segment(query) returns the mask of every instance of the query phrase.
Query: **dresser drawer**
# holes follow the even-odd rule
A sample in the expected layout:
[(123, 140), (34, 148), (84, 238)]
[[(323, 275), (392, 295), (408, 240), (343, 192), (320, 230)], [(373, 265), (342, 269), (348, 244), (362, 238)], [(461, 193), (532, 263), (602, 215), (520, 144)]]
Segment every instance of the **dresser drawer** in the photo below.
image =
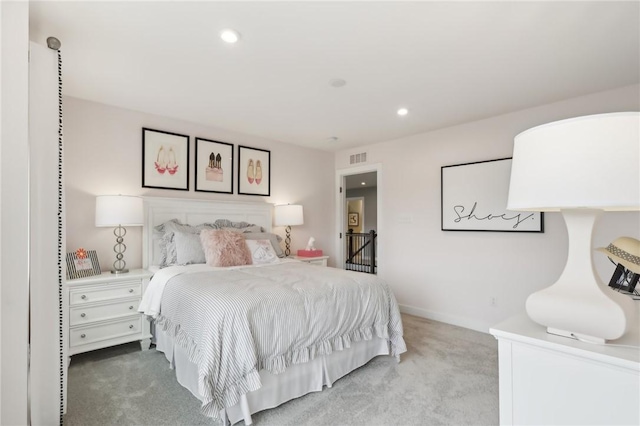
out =
[(69, 330), (69, 346), (72, 347), (83, 345), (100, 341), (134, 334), (139, 334), (141, 331), (141, 325), (142, 317), (138, 314), (136, 317), (132, 317), (125, 319), (97, 325), (76, 327)]
[(128, 316), (137, 313), (137, 307), (139, 306), (141, 299), (137, 298), (138, 299), (133, 299), (115, 302), (107, 304), (88, 306), (77, 306), (70, 309), (70, 325), (72, 326), (85, 324), (98, 321)]
[(79, 289), (74, 289), (70, 291), (70, 298), (69, 302), (71, 306), (94, 302), (106, 301), (114, 299), (118, 299), (136, 297), (140, 297), (142, 292), (142, 283), (139, 281), (133, 281), (115, 284), (106, 284), (98, 287)]

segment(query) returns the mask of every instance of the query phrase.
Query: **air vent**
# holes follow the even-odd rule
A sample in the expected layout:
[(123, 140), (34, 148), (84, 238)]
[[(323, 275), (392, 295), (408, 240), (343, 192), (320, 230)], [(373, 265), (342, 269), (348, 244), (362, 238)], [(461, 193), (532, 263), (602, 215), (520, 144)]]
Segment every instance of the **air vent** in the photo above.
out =
[(350, 155), (350, 163), (351, 165), (356, 164), (363, 163), (367, 161), (367, 154), (368, 153), (364, 152), (362, 153), (354, 154)]

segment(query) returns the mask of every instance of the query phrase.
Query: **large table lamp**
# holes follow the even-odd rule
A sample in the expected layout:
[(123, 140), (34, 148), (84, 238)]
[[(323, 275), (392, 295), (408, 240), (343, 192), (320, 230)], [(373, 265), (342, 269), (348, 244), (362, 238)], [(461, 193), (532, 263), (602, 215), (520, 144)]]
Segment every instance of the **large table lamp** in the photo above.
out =
[(532, 320), (546, 327), (549, 333), (600, 343), (620, 338), (636, 320), (634, 302), (631, 297), (615, 292), (604, 284), (596, 272), (592, 263), (592, 232), (597, 219), (606, 211), (640, 211), (640, 112), (622, 112), (586, 116), (559, 121), (532, 128), (515, 137), (508, 203), (507, 209), (523, 211), (561, 212), (566, 223), (568, 234), (568, 259), (562, 274), (556, 283), (529, 296), (526, 302), (526, 310)]
[(285, 251), (286, 256), (290, 256), (291, 226), (301, 225), (304, 223), (303, 218), (303, 205), (294, 205), (288, 204), (286, 205), (276, 205), (274, 211), (274, 224), (277, 226), (286, 226)]
[(124, 241), (124, 237), (126, 234), (126, 230), (125, 226), (143, 226), (143, 213), (144, 211), (142, 198), (134, 196), (117, 195), (96, 196), (95, 227), (114, 227), (114, 234), (116, 237), (116, 243), (113, 248), (116, 256), (111, 273), (116, 274), (120, 274), (130, 272), (126, 268), (126, 264), (123, 253), (127, 250)]

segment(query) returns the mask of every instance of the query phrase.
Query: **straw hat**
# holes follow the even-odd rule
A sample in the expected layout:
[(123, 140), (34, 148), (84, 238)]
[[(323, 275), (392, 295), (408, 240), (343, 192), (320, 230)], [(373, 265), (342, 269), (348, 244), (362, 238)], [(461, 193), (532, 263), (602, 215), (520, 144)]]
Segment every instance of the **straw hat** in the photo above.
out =
[(613, 260), (623, 265), (627, 269), (635, 273), (640, 274), (640, 241), (630, 237), (619, 237), (605, 248), (598, 248), (597, 250), (604, 253)]

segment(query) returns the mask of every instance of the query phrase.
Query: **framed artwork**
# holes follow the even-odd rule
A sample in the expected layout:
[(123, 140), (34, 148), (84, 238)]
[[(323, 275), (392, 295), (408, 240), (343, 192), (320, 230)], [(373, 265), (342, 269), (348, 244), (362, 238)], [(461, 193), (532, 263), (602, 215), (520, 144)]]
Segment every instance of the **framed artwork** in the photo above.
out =
[(637, 274), (627, 269), (622, 264), (618, 264), (613, 274), (609, 283), (610, 287), (631, 293), (633, 293), (638, 282), (640, 277), (640, 274)]
[(494, 160), (446, 166), (441, 167), (441, 230), (446, 231), (484, 231), (507, 232), (544, 232), (543, 222), (544, 218), (543, 213), (514, 211), (507, 210), (507, 204), (512, 158), (507, 158)]
[(238, 145), (238, 194), (270, 196), (270, 151)]
[(142, 128), (142, 187), (152, 188), (182, 190), (189, 191), (189, 136), (145, 128)]
[(359, 217), (358, 213), (348, 213), (348, 225), (351, 226), (358, 226), (359, 222)]
[(95, 250), (85, 250), (84, 248), (80, 248), (74, 252), (67, 253), (66, 257), (67, 263), (67, 279), (77, 279), (101, 274), (101, 271), (98, 260), (97, 255)]
[(233, 194), (233, 159), (234, 145), (232, 144), (200, 138), (195, 138), (195, 191)]

